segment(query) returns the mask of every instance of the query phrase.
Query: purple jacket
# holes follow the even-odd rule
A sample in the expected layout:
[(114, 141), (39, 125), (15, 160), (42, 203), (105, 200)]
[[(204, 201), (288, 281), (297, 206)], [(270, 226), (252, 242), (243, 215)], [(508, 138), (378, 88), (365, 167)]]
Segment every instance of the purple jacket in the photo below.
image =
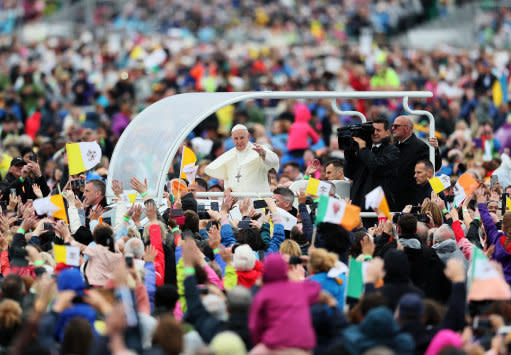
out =
[(114, 134), (116, 137), (120, 137), (125, 128), (129, 125), (131, 119), (121, 112), (117, 112), (119, 113), (114, 114), (112, 120), (112, 130)]
[(251, 306), (249, 317), (249, 327), (254, 345), (262, 343), (271, 349), (286, 348), (313, 349), (316, 344), (315, 334), (312, 325), (310, 306), (317, 302), (321, 287), (320, 284), (312, 281), (294, 282), (288, 280), (286, 263), (278, 253), (267, 255), (264, 264), (263, 283), (264, 285), (256, 295)]
[(490, 215), (486, 205), (482, 203), (479, 203), (478, 206), (479, 211), (486, 233), (489, 243), (495, 245), (495, 251), (492, 258), (502, 264), (504, 275), (507, 283), (511, 285), (511, 255), (500, 242), (501, 236), (505, 235), (498, 230)]

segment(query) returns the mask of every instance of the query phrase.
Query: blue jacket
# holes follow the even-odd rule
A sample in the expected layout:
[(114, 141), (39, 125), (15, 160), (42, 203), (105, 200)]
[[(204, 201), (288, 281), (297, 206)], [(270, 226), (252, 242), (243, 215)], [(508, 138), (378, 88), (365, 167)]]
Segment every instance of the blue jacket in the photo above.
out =
[(151, 308), (151, 312), (155, 311), (154, 310), (154, 297), (156, 290), (156, 279), (154, 263), (150, 262), (145, 262), (144, 265), (144, 284), (146, 288), (148, 295)]
[(337, 301), (339, 307), (342, 312), (345, 298), (347, 279), (346, 274), (341, 274), (337, 279), (329, 277), (327, 272), (321, 272), (323, 273), (318, 273), (311, 276), (310, 279), (317, 282), (321, 284), (321, 288), (326, 291), (330, 293)]
[(54, 333), (55, 338), (60, 342), (62, 342), (64, 337), (64, 331), (68, 322), (75, 317), (80, 317), (84, 318), (88, 321), (92, 328), (95, 334), (97, 335), (94, 327), (94, 323), (96, 319), (96, 312), (90, 305), (86, 304), (77, 304), (72, 307), (62, 312), (59, 317), (55, 326)]

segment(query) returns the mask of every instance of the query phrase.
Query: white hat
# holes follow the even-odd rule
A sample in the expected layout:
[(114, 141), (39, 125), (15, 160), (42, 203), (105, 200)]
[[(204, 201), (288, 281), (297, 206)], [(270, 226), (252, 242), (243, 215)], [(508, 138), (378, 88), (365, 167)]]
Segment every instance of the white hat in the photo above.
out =
[(232, 128), (231, 133), (232, 133), (236, 131), (241, 130), (248, 132), (248, 128), (245, 125), (241, 124), (237, 124)]
[(233, 264), (234, 268), (238, 271), (249, 271), (254, 268), (256, 259), (253, 251), (249, 245), (245, 244), (244, 245), (238, 246), (235, 250), (233, 258)]

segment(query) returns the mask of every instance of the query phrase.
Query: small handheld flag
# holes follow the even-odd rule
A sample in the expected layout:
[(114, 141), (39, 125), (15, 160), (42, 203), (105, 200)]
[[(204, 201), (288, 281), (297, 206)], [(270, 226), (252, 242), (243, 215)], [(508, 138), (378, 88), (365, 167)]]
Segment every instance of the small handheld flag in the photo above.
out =
[(189, 147), (184, 146), (183, 151), (180, 172), (180, 178), (185, 179), (189, 181), (189, 183), (195, 183), (195, 174), (197, 170), (195, 165), (197, 158), (194, 152)]
[(391, 220), (392, 218), (390, 214), (390, 209), (383, 190), (381, 186), (374, 189), (365, 196), (365, 205), (366, 209), (370, 208), (375, 209), (377, 208), (383, 212), (387, 218), (387, 219)]
[(478, 185), (477, 181), (468, 173), (463, 173), (460, 177), (454, 187), (454, 193), (455, 195), (454, 200), (454, 204), (456, 207), (460, 206), (464, 199), (477, 189)]
[(449, 176), (445, 175), (441, 174), (443, 175), (433, 177), (433, 178), (429, 179), (429, 182), (434, 192), (437, 194), (450, 187), (451, 186), (451, 182)]
[(39, 215), (47, 215), (59, 219), (66, 221), (68, 224), (68, 220), (64, 203), (63, 197), (60, 193), (56, 195), (48, 196), (43, 198), (37, 199), (33, 201), (33, 205), (35, 212)]
[(354, 205), (348, 204), (344, 201), (331, 197), (321, 195), (319, 200), (317, 216), (315, 223), (326, 222), (340, 225), (349, 231), (350, 231), (359, 225), (361, 221), (360, 216), (360, 207)]
[(64, 245), (53, 244), (55, 262), (59, 263), (63, 263), (67, 265), (74, 266), (80, 266), (80, 248), (72, 246)]
[(97, 142), (82, 142), (80, 143), (76, 143), (66, 144), (66, 148), (68, 160), (69, 171), (69, 175), (75, 175), (93, 168), (100, 162), (102, 157), (101, 148)]
[(331, 186), (328, 182), (322, 181), (319, 180), (314, 178), (310, 178), (307, 185), (306, 190), (306, 194), (315, 196), (326, 195), (328, 196), (331, 188)]

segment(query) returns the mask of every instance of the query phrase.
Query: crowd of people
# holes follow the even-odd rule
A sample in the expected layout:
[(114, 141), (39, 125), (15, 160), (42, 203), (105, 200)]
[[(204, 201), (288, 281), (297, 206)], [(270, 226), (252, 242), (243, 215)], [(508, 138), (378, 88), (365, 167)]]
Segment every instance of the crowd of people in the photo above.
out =
[[(360, 2), (228, 1), (200, 2), (129, 1), (119, 16), (112, 16), (107, 5), (97, 8), (95, 22), (108, 31), (102, 37), (89, 30), (76, 37), (53, 36), (34, 43), (1, 27), (0, 50), (0, 195), (0, 353), (286, 354), (503, 354), (511, 352), (511, 245), (511, 202), (507, 202), (511, 189), (511, 124), (508, 102), (510, 60), (508, 51), (483, 47), (470, 51), (442, 45), (430, 52), (390, 45), (350, 41), (367, 25), (380, 35), (401, 29), (442, 10), (425, 1), (385, 1), (360, 7)], [(166, 188), (163, 209), (155, 191), (138, 175), (128, 182), (110, 181), (115, 198), (109, 205), (106, 200), (109, 163), (117, 140), (139, 111), (162, 98), (181, 93), (248, 90), (327, 90), (344, 91), (429, 90), (434, 97), (411, 102), (412, 107), (434, 113), (436, 137), (428, 137), (429, 123), (425, 117), (405, 115), (401, 99), (339, 100), (340, 108), (361, 111), (370, 122), (367, 135), (338, 138), (337, 129), (358, 123), (353, 117), (336, 115), (329, 100), (257, 100), (224, 107), (197, 126), (184, 143), (198, 156), (196, 176), (177, 192)], [(362, 219), (351, 231), (337, 224), (320, 222), (317, 197), (294, 187), (313, 179), (328, 183), (331, 198), (370, 212), (365, 195), (381, 186), (394, 217), (376, 208), (377, 219)], [(70, 175), (65, 143), (95, 141), (101, 146), (102, 162), (84, 174)], [(38, 200), (61, 194), (65, 201), (65, 216), (37, 215)], [(458, 202), (456, 182), (466, 173), (478, 183)], [(238, 191), (267, 192), (273, 196), (262, 201), (232, 197)], [(178, 152), (168, 173), (168, 181), (181, 176), (182, 151)], [(430, 178), (446, 175), (451, 184), (438, 194), (433, 191)], [(492, 24), (497, 34), (505, 33), (507, 12), (503, 11)], [(359, 261), (363, 286), (357, 295), (351, 292), (357, 269)], [(209, 200), (197, 197), (196, 192), (224, 192), (224, 198)], [(478, 275), (496, 282), (475, 287)], [(0, 4), (16, 15), (17, 1)], [(40, 11), (44, 1), (24, 2)], [(335, 189), (348, 184), (349, 197)], [(130, 202), (130, 193), (136, 192), (140, 202)], [(430, 160), (430, 148), (434, 149), (435, 165)]]

